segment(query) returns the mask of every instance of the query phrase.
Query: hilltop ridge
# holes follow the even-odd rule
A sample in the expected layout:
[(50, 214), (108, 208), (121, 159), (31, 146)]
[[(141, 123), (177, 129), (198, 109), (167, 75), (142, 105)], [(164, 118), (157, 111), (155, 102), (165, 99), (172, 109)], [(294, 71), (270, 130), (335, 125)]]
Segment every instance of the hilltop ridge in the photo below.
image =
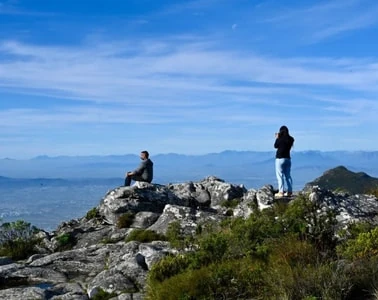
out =
[(361, 194), (368, 193), (378, 188), (378, 179), (370, 176), (364, 172), (353, 172), (349, 170), (344, 166), (338, 166), (334, 168), (326, 171), (321, 176), (310, 182), (305, 185), (308, 186), (316, 186), (333, 191), (341, 191), (346, 192), (350, 194)]

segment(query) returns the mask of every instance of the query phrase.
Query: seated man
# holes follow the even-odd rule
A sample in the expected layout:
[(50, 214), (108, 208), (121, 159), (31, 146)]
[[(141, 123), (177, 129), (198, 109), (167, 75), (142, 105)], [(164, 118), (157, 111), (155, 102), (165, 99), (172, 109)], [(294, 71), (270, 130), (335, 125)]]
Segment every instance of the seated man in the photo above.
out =
[(126, 175), (125, 182), (124, 186), (130, 186), (132, 180), (137, 181), (141, 181), (151, 183), (151, 182), (153, 178), (153, 162), (149, 159), (149, 155), (148, 151), (142, 151), (140, 155), (140, 157), (142, 161), (139, 166), (138, 168), (131, 172), (127, 172)]

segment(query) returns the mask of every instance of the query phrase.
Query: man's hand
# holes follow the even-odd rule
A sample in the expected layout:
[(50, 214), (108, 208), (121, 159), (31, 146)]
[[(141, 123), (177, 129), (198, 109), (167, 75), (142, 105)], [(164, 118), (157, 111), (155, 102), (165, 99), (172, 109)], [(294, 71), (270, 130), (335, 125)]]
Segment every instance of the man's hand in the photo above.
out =
[(133, 175), (133, 172), (130, 172), (130, 171), (126, 173), (126, 176), (130, 176)]

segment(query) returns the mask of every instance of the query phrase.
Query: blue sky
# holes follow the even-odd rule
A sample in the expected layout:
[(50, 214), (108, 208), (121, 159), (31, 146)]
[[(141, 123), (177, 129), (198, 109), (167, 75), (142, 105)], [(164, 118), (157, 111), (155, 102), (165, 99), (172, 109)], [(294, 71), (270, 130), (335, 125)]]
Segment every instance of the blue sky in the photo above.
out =
[(133, 0), (0, 0), (0, 157), (28, 158), (40, 155), (101, 155), (135, 153), (147, 148), (151, 154), (164, 153), (200, 154), (228, 150), (273, 151), (274, 134), (282, 124), (287, 125), (296, 141), (294, 150), (378, 150), (377, 130), (378, 124), (378, 0), (295, 1), (212, 0), (178, 1)]

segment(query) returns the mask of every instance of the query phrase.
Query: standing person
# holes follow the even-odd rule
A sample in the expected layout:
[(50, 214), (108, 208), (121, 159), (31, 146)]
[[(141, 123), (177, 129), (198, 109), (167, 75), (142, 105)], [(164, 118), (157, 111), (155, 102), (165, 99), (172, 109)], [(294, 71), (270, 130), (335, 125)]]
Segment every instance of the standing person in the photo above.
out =
[(142, 161), (138, 167), (138, 168), (133, 171), (130, 171), (126, 173), (125, 181), (124, 185), (126, 186), (130, 186), (132, 180), (137, 181), (141, 181), (151, 183), (151, 182), (153, 178), (153, 162), (149, 159), (149, 155), (148, 151), (142, 151), (140, 154), (140, 158)]
[[(294, 137), (290, 136), (288, 128), (285, 126), (281, 126), (278, 133), (275, 134), (276, 139), (274, 145), (277, 150), (276, 153), (275, 167), (278, 184), (278, 193), (274, 194), (276, 198), (280, 198), (286, 196), (292, 196), (292, 188), (291, 165), (291, 160), (290, 151), (294, 143)], [(286, 182), (287, 188), (287, 192), (284, 192), (284, 181)]]

